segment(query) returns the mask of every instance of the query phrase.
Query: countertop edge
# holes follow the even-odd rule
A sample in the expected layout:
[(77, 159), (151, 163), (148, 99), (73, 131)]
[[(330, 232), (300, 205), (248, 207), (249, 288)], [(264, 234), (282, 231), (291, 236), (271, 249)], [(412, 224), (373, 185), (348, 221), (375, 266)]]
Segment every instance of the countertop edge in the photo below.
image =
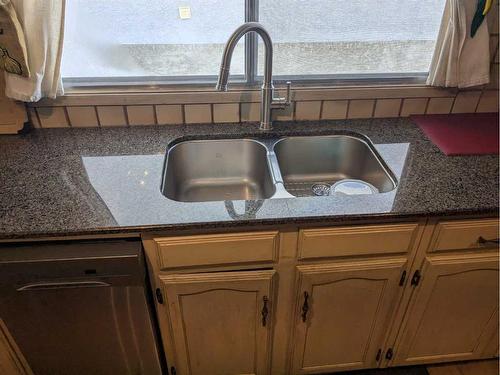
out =
[(368, 223), (389, 222), (428, 219), (491, 218), (500, 218), (499, 207), (484, 209), (432, 212), (428, 212), (405, 214), (394, 214), (390, 213), (384, 214), (371, 214), (349, 215), (298, 217), (241, 220), (235, 221), (223, 221), (167, 224), (121, 227), (113, 227), (91, 228), (75, 231), (26, 232), (22, 232), (6, 234), (0, 233), (0, 242), (8, 242), (38, 240), (62, 240), (72, 237), (102, 236), (129, 237), (139, 237), (145, 233), (164, 232), (174, 232), (194, 230), (204, 230), (214, 232), (218, 229), (236, 229), (249, 230), (253, 228), (289, 226), (301, 226), (350, 225), (360, 222)]

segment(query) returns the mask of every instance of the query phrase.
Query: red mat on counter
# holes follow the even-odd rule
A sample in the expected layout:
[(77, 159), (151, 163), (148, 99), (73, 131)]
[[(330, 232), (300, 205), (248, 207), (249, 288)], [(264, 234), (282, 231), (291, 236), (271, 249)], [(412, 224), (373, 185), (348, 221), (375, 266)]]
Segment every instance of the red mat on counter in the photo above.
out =
[(411, 117), (433, 143), (446, 155), (468, 155), (499, 154), (499, 120), (498, 113), (485, 113), (483, 114), (459, 114), (437, 115), (415, 115)]

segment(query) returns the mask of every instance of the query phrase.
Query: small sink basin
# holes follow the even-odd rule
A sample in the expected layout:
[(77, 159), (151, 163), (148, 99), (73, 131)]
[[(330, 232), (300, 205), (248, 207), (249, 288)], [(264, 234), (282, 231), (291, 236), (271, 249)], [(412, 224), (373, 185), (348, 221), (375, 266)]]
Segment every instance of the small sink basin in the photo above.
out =
[(393, 190), (396, 186), (395, 180), (391, 175), (390, 170), (369, 141), (352, 136), (342, 135), (332, 135), (330, 136), (308, 136), (284, 138), (275, 144), (274, 149), (278, 162), (285, 188), (289, 193), (295, 196), (314, 196), (313, 186), (320, 184), (327, 186), (344, 179), (360, 180), (370, 184), (381, 193)]
[(182, 142), (170, 148), (166, 157), (162, 187), (162, 192), (167, 198), (177, 201), (190, 202), (237, 200), (251, 200), (271, 198), (275, 191), (275, 187), (267, 157), (267, 150), (265, 146), (256, 141), (248, 139), (227, 139), (223, 140), (199, 140)]

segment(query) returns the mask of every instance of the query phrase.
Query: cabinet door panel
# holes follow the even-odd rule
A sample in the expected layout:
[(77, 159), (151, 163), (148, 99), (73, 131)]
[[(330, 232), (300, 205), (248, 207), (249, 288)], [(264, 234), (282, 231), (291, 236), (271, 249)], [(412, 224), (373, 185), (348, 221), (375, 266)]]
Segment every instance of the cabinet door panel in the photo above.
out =
[(298, 266), (299, 278), (299, 291), (293, 355), (293, 373), (312, 373), (340, 371), (373, 367), (377, 366), (376, 353), (382, 347), (386, 331), (400, 291), (399, 280), (406, 262), (404, 258), (390, 260), (307, 266)]
[(33, 375), (33, 373), (14, 341), (2, 319), (0, 317), (0, 374), (5, 375)]
[[(160, 276), (167, 300), (175, 353), (175, 359), (169, 361), (174, 363), (178, 374), (267, 374), (269, 370), (270, 337), (273, 295), (272, 283), (274, 271), (251, 271), (247, 272), (236, 272), (201, 274)], [(266, 321), (263, 325), (264, 314)], [(264, 306), (268, 309), (266, 314)]]
[(396, 353), (395, 364), (410, 364), (474, 359), (481, 358), (488, 344), (498, 329), (498, 254), (488, 253), (451, 256), (430, 257), (426, 258), (422, 272), (423, 277), (417, 291)]

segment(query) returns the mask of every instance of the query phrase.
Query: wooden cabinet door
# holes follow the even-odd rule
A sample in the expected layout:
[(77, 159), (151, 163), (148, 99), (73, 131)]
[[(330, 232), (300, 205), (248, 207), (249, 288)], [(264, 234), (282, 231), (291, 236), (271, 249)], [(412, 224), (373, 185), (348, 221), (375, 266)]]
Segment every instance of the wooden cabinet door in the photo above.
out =
[(429, 256), (424, 262), (421, 279), (406, 317), (406, 322), (396, 348), (394, 364), (398, 365), (466, 360), (481, 358), (498, 330), (498, 317), (499, 269), (497, 253), (483, 253), (481, 254), (466, 254), (451, 256)]
[(167, 311), (170, 321), (175, 358), (166, 358), (170, 366), (175, 366), (177, 375), (191, 374), (195, 375), (218, 374), (269, 374), (270, 364), (272, 316), (274, 311), (273, 278), (275, 270), (257, 271), (220, 272), (214, 273), (160, 276), (163, 290), (166, 296)]
[(342, 371), (365, 368), (377, 367), (378, 363), (377, 352), (382, 349), (386, 334), (402, 288), (399, 284), (406, 262), (406, 258), (391, 258), (393, 259), (370, 261), (360, 261), (345, 263), (298, 266), (299, 283), (293, 344), (292, 365), (292, 373), (299, 374)]
[(0, 374), (5, 375), (33, 375), (33, 373), (7, 329), (7, 328), (2, 319), (0, 319)]

